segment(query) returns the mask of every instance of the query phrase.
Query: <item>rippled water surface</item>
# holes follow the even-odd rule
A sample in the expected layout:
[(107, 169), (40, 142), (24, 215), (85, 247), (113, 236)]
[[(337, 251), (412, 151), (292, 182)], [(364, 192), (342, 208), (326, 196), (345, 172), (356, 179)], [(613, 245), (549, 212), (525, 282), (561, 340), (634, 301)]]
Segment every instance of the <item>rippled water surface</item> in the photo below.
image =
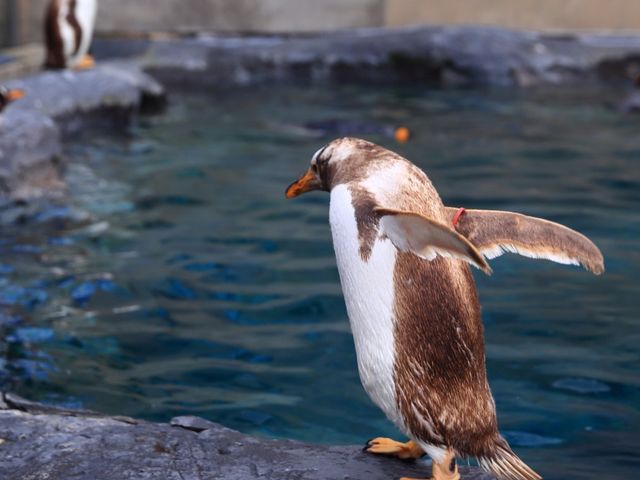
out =
[(562, 222), (590, 236), (604, 252), (608, 272), (599, 278), (579, 269), (507, 255), (492, 261), (493, 277), (476, 273), (483, 305), (489, 372), (502, 430), (522, 457), (549, 479), (634, 478), (640, 471), (640, 304), (638, 236), (640, 228), (640, 120), (609, 111), (597, 91), (443, 91), (350, 89), (291, 88), (238, 91), (215, 95), (175, 95), (167, 114), (145, 119), (127, 136), (92, 135), (67, 147), (71, 206), (51, 206), (22, 225), (0, 232), (0, 323), (4, 332), (0, 377), (3, 386), (35, 400), (165, 421), (176, 415), (197, 414), (248, 433), (330, 443), (358, 443), (377, 435), (399, 436), (382, 414), (370, 403), (360, 385), (328, 228), (328, 195), (320, 193), (285, 202), (282, 190), (305, 169), (312, 153), (330, 138), (311, 137), (294, 127), (312, 120), (341, 118), (407, 125), (417, 132), (413, 141), (402, 147), (383, 137), (368, 138), (400, 152), (425, 169), (448, 205), (520, 211)]

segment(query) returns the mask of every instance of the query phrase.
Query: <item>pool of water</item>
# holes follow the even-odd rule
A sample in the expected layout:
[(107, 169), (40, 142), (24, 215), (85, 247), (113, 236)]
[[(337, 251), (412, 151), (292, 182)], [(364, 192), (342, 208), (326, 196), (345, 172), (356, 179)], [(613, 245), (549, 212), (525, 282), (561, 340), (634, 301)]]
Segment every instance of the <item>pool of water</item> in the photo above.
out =
[(124, 137), (93, 133), (67, 146), (69, 205), (51, 205), (23, 224), (0, 231), (1, 385), (31, 399), (162, 421), (177, 415), (196, 414), (251, 434), (329, 443), (360, 443), (376, 435), (399, 435), (367, 398), (358, 380), (353, 344), (338, 281), (328, 225), (328, 195), (317, 193), (286, 202), (282, 191), (305, 168), (311, 155), (328, 139), (304, 134), (295, 127), (314, 120), (337, 118), (409, 125), (416, 135), (406, 146), (375, 135), (368, 137), (403, 154), (424, 168), (448, 205), (518, 211), (564, 223), (590, 236), (605, 254), (607, 273), (599, 278), (579, 269), (507, 255), (492, 261), (493, 277), (477, 274), (486, 331), (489, 378), (496, 399), (501, 429), (521, 456), (548, 479), (631, 478), (640, 471), (640, 303), (638, 234), (640, 230), (640, 119), (617, 114), (600, 101), (604, 94), (596, 89), (566, 90), (425, 91), (420, 89), (312, 88), (292, 87), (175, 95), (167, 114), (144, 119)]

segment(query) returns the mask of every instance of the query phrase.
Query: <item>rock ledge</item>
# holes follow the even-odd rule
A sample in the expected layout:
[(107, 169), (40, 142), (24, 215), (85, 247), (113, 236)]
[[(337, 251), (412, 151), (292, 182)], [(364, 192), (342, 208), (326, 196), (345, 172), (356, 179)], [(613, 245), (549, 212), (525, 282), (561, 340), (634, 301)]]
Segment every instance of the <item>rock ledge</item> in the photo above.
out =
[[(0, 478), (7, 480), (133, 480), (158, 479), (167, 480), (214, 479), (237, 480), (264, 479), (345, 480), (349, 479), (390, 480), (404, 475), (423, 478), (431, 471), (426, 461), (408, 462), (362, 453), (361, 447), (312, 445), (290, 440), (268, 440), (251, 437), (201, 418), (188, 416), (176, 417), (168, 424), (153, 423), (125, 417), (112, 417), (89, 411), (61, 409), (28, 401), (10, 393), (0, 394)], [(490, 476), (473, 467), (463, 467), (461, 471), (463, 480), (492, 480)]]
[(25, 90), (27, 95), (22, 99), (8, 106), (0, 116), (0, 204), (18, 200), (32, 200), (41, 197), (51, 197), (64, 190), (64, 183), (61, 177), (63, 164), (61, 156), (62, 140), (87, 127), (116, 129), (127, 125), (134, 114), (147, 108), (154, 108), (166, 101), (164, 88), (150, 76), (144, 73), (136, 62), (116, 62), (105, 62), (93, 70), (83, 71), (54, 71), (40, 73), (5, 83), (10, 88), (19, 88)]

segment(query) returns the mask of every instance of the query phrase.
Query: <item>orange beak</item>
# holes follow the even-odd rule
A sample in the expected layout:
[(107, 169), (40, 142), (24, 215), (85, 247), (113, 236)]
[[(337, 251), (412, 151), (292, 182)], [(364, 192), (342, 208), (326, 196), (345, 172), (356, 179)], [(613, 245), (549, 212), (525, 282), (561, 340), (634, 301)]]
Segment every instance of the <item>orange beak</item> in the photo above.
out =
[(296, 181), (291, 184), (287, 189), (285, 193), (286, 198), (293, 198), (310, 191), (322, 189), (322, 185), (316, 174), (310, 169)]
[(25, 92), (23, 90), (17, 89), (12, 89), (7, 92), (6, 97), (8, 101), (14, 101), (22, 98), (25, 96)]

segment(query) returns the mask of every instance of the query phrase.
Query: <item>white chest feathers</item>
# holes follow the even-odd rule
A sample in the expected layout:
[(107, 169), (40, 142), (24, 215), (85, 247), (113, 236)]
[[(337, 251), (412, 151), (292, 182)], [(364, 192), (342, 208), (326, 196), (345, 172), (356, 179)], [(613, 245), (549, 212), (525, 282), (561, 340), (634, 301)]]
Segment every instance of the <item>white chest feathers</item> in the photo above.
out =
[(388, 418), (404, 431), (402, 419), (397, 407), (394, 382), (394, 362), (395, 358), (393, 305), (394, 301), (394, 270), (396, 258), (396, 249), (389, 240), (377, 238), (367, 262), (363, 260), (359, 252), (360, 247), (355, 212), (352, 202), (352, 195), (346, 186), (340, 185), (332, 189), (330, 204), (330, 222), (335, 253), (343, 292), (355, 344), (360, 378), (364, 388), (374, 403), (385, 412)]

